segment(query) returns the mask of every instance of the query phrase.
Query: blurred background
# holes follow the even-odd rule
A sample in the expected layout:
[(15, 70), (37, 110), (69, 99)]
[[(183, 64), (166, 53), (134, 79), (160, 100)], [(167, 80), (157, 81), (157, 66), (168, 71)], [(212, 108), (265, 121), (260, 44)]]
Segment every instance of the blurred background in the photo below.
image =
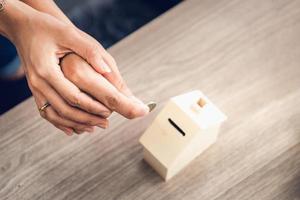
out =
[[(93, 36), (95, 38), (106, 48), (111, 46), (134, 31), (168, 10), (180, 2), (182, 0), (132, 0), (128, 1), (120, 0), (88, 0), (84, 1), (80, 0), (57, 0), (56, 3), (74, 23), (77, 27)], [(0, 115), (4, 113), (13, 107), (31, 96), (31, 93), (27, 85), (26, 78), (14, 81), (0, 80)]]

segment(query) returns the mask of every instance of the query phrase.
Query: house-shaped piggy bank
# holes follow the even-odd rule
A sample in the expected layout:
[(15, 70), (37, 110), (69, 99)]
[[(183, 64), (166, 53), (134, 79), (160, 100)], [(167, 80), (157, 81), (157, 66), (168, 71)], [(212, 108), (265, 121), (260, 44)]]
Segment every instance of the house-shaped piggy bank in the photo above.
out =
[(143, 146), (144, 159), (166, 180), (170, 179), (202, 152), (215, 142), (217, 138), (220, 126), (227, 118), (202, 92), (197, 90), (171, 98), (166, 105), (158, 115), (150, 126), (145, 132), (140, 139), (140, 142)]

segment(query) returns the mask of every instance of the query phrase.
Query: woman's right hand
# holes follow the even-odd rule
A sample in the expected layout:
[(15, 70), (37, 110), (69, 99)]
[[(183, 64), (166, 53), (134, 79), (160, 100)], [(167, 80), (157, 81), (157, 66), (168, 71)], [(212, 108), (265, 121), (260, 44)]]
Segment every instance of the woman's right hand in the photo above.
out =
[[(16, 21), (15, 31), (11, 31), (9, 37), (16, 46), (26, 74), (27, 80), (37, 104), (38, 108), (42, 107), (47, 101), (52, 105), (40, 113), (45, 118), (57, 127), (63, 130), (68, 134), (72, 134), (73, 129), (79, 132), (87, 131), (91, 132), (94, 126), (98, 126), (104, 128), (108, 127), (108, 121), (106, 118), (113, 112), (100, 102), (95, 100), (81, 91), (79, 88), (63, 76), (58, 60), (70, 52), (74, 52), (88, 62), (98, 73), (105, 74), (110, 73), (111, 69), (106, 62), (108, 54), (98, 42), (88, 37), (84, 37), (74, 26), (68, 25), (47, 14), (39, 12), (24, 4), (16, 8), (16, 12), (23, 12), (25, 16), (20, 20)], [(148, 113), (148, 107), (140, 102), (133, 101), (132, 103), (137, 111), (132, 118), (144, 115)], [(123, 108), (124, 112), (131, 112), (132, 107)], [(108, 99), (112, 97), (107, 96)]]

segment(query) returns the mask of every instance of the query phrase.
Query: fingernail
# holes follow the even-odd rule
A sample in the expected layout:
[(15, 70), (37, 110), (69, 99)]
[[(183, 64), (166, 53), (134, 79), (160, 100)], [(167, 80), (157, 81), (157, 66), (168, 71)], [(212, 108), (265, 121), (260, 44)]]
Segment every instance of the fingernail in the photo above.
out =
[(139, 104), (142, 110), (143, 114), (145, 114), (149, 113), (150, 110), (148, 106), (139, 99), (137, 97), (133, 96), (129, 97), (138, 104)]
[(72, 136), (73, 134), (73, 130), (71, 129), (66, 129), (65, 132), (68, 136)]
[(103, 123), (96, 125), (100, 128), (107, 129), (109, 125), (108, 123)]
[(73, 133), (66, 131), (65, 130), (66, 135), (71, 136), (73, 135)]
[(108, 66), (104, 60), (100, 60), (100, 64), (99, 62), (100, 66), (104, 72), (109, 73), (111, 72), (111, 70), (109, 66)]

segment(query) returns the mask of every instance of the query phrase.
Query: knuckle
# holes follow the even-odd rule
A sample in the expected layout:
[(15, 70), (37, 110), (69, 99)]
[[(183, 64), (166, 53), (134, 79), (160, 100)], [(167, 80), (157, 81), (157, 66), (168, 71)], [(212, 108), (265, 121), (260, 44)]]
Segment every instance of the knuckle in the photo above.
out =
[(46, 119), (46, 113), (42, 111), (39, 112), (41, 117), (44, 119)]
[(49, 72), (48, 68), (38, 67), (36, 71), (36, 72), (38, 75), (39, 76), (43, 78), (48, 77), (52, 74), (50, 73)]
[(112, 110), (116, 110), (120, 105), (120, 101), (117, 94), (113, 94), (109, 96), (107, 96), (105, 97), (107, 106)]
[(97, 123), (96, 120), (89, 119), (91, 120), (87, 120), (86, 124), (90, 126), (94, 126), (98, 124)]
[(134, 119), (135, 117), (135, 113), (131, 110), (130, 109), (127, 113), (126, 118), (130, 119)]
[(78, 32), (75, 30), (73, 26), (67, 24), (63, 24), (61, 27), (62, 30), (60, 31), (67, 33), (68, 35), (72, 35), (74, 38), (74, 36), (78, 36)]
[(81, 99), (80, 98), (81, 92), (77, 91), (79, 92), (76, 92), (70, 95), (68, 99), (68, 103), (73, 106), (78, 107), (80, 107), (81, 103)]
[(137, 109), (133, 108), (132, 108), (128, 110), (126, 117), (129, 119), (133, 119), (137, 117), (138, 116), (138, 112)]
[(44, 111), (46, 119), (52, 123), (57, 120), (54, 119), (56, 118), (53, 114), (47, 113), (49, 112)]
[(62, 63), (61, 62), (62, 66), (62, 67), (64, 71), (65, 72), (66, 72), (71, 75), (72, 75), (76, 74), (75, 75), (80, 72), (80, 66), (81, 66), (79, 62), (76, 61), (78, 61), (78, 57), (73, 53), (71, 53), (69, 54), (63, 58)]
[(83, 119), (83, 123), (86, 125), (92, 126), (96, 125), (96, 124), (95, 120), (91, 119)]
[[(98, 108), (97, 107), (93, 102), (87, 101), (83, 104), (85, 105), (81, 105), (84, 107), (84, 110), (91, 114), (94, 114), (99, 115), (98, 111), (97, 113)], [(100, 116), (102, 112), (101, 110), (100, 114)]]
[(33, 89), (37, 89), (39, 86), (39, 81), (37, 76), (33, 74), (29, 75), (28, 76), (28, 81), (29, 81), (31, 86)]
[(99, 49), (98, 45), (92, 44), (94, 45), (91, 45), (88, 49), (87, 47), (87, 51), (86, 53), (88, 58), (93, 59), (97, 58), (97, 56), (101, 50), (102, 49)]
[(120, 78), (119, 78), (116, 83), (116, 87), (120, 90), (122, 91), (126, 86), (125, 82)]
[(61, 108), (57, 108), (59, 109), (56, 109), (58, 115), (62, 117), (69, 117), (71, 113), (70, 113), (69, 109)]
[(112, 56), (111, 54), (106, 51), (105, 50), (106, 54), (108, 60), (109, 58), (109, 60), (115, 67), (117, 65), (116, 61)]
[(112, 113), (111, 111), (103, 111), (99, 114), (104, 118), (108, 118)]
[(63, 109), (59, 108), (57, 108), (56, 111), (59, 116), (64, 116), (64, 114)]
[(78, 67), (75, 66), (77, 65), (72, 65), (72, 67), (69, 67), (69, 68), (65, 74), (67, 78), (69, 78), (72, 82), (77, 83), (81, 80), (82, 80), (81, 75), (83, 73), (78, 70)]
[(86, 103), (85, 108), (86, 106), (85, 110), (89, 113), (94, 113), (94, 109), (93, 109), (91, 104), (90, 103)]

